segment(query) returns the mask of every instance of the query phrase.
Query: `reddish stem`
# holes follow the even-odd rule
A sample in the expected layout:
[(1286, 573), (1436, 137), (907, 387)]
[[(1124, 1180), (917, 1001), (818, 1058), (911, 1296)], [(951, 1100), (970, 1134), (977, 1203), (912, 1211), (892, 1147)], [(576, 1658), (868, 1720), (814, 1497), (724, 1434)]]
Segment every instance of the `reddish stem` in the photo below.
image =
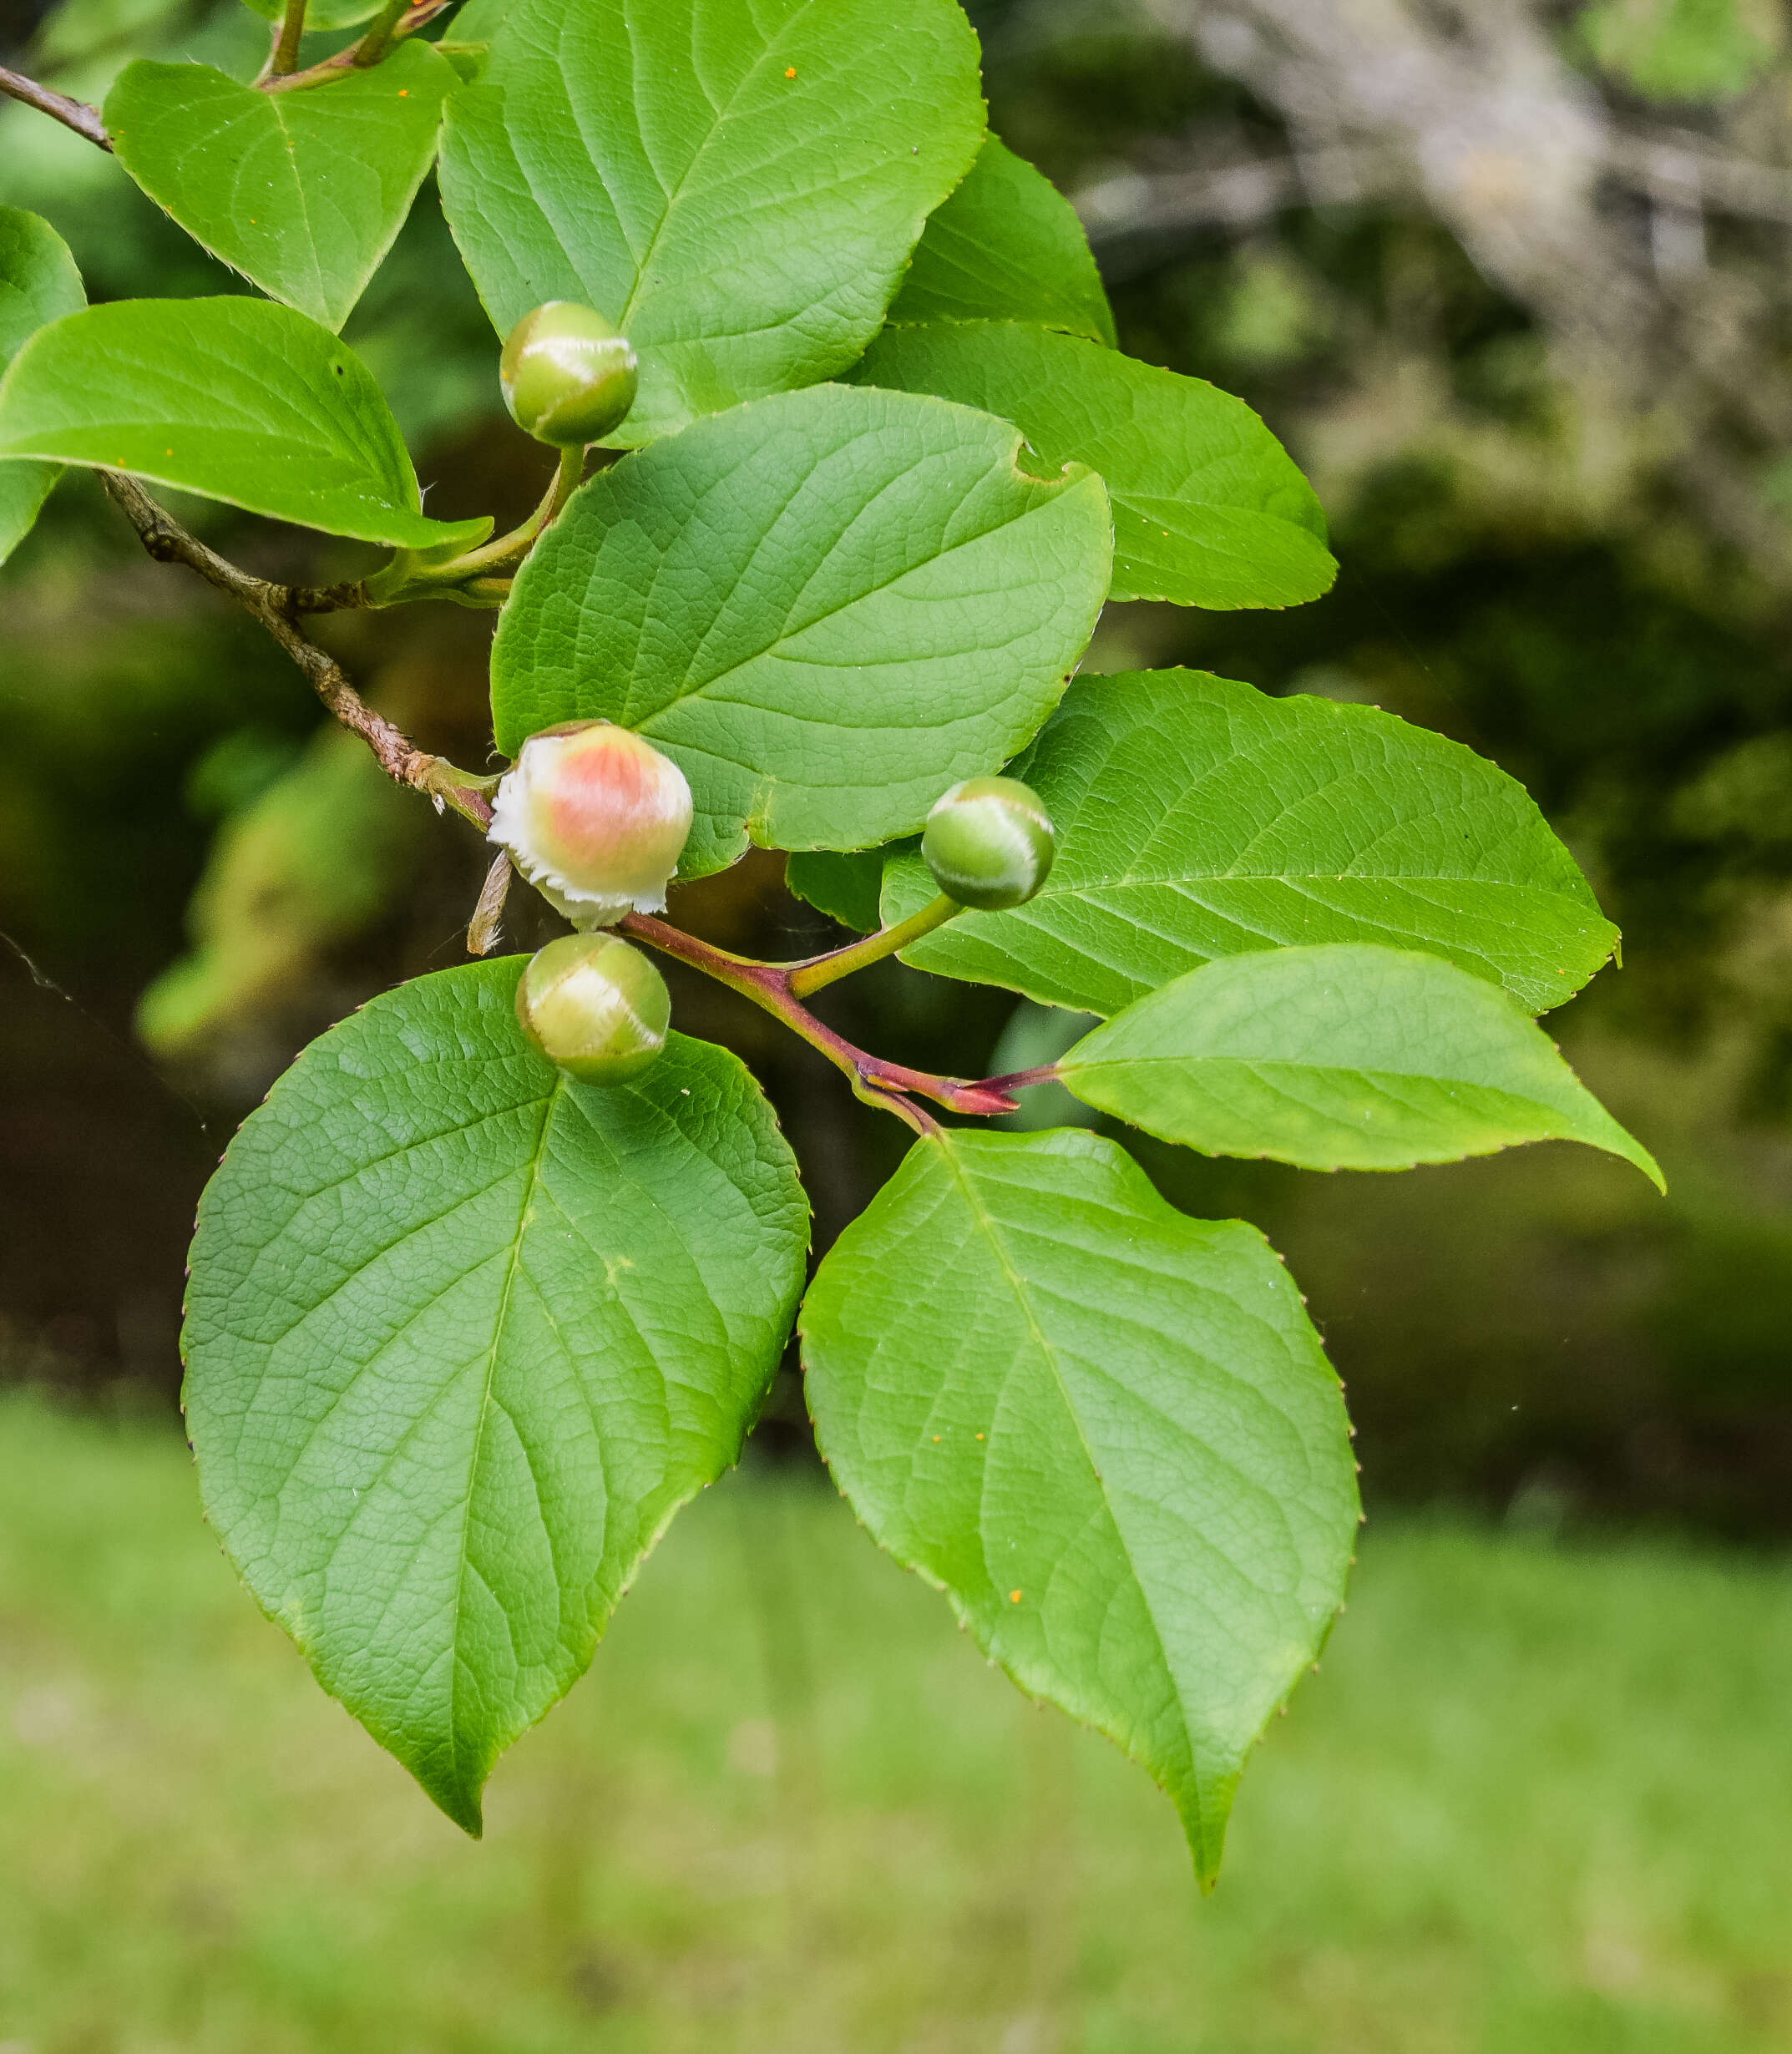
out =
[(1059, 1077), (1058, 1064), (1055, 1062), (981, 1080), (980, 1088), (990, 1091), (1008, 1093), (1035, 1085), (1057, 1080)]
[(781, 1020), (842, 1070), (861, 1099), (895, 1112), (924, 1131), (934, 1126), (929, 1117), (904, 1101), (920, 1095), (960, 1113), (993, 1116), (1017, 1110), (1016, 1102), (999, 1091), (969, 1080), (944, 1077), (883, 1060), (857, 1048), (812, 1014), (790, 989), (793, 966), (758, 963), (721, 951), (656, 918), (634, 913), (620, 923), (623, 932), (723, 983)]

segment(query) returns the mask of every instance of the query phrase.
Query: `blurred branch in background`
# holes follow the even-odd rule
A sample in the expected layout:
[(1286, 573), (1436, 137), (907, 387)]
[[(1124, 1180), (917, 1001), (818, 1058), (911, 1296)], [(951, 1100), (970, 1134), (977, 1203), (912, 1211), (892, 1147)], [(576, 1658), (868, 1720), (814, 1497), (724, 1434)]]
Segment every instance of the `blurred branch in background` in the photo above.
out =
[[(1364, 204), (1428, 212), (1448, 228), (1486, 279), (1536, 317), (1590, 423), (1616, 407), (1666, 426), (1663, 458), (1698, 500), (1714, 529), (1777, 585), (1792, 584), (1785, 524), (1762, 491), (1762, 457), (1792, 436), (1792, 382), (1779, 345), (1788, 302), (1782, 237), (1779, 276), (1713, 247), (1713, 219), (1792, 224), (1792, 169), (1752, 154), (1785, 144), (1744, 98), (1706, 111), (1704, 132), (1611, 104), (1567, 60), (1573, 45), (1660, 63), (1656, 47), (1674, 23), (1663, 8), (1654, 43), (1619, 35), (1627, 14), (1650, 26), (1646, 11), (1622, 4), (1587, 9), (1565, 23), (1562, 8), (1521, 0), (1435, 7), (1409, 0), (1146, 0), (1151, 17), (1217, 73), (1242, 83), (1286, 124), (1289, 152), (1278, 162), (1140, 177), (1125, 197), (1100, 188), (1086, 204), (1099, 247), (1217, 224), (1246, 230), (1295, 205)], [(1703, 45), (1693, 44), (1684, 69), (1696, 80)]]

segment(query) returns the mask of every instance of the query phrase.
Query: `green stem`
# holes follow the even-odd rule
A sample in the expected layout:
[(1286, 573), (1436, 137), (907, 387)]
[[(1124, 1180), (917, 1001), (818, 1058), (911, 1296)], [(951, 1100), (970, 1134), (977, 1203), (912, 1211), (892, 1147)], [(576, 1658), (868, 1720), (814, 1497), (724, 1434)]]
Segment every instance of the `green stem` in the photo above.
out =
[(350, 63), (356, 68), (369, 68), (379, 63), (389, 48), (395, 29), (410, 10), (410, 0), (387, 0), (354, 48)]
[(269, 74), (274, 76), (288, 76), (296, 70), (308, 0), (287, 0), (269, 65)]
[(560, 449), (554, 479), (534, 512), (519, 528), (423, 574), (425, 583), (453, 583), (472, 576), (483, 576), (519, 563), (563, 509), (581, 482), (585, 455), (583, 445)]
[(792, 994), (801, 997), (894, 954), (944, 924), (964, 909), (960, 903), (942, 893), (917, 913), (866, 938), (791, 969), (787, 981)]
[(452, 3), (452, 0), (411, 0), (408, 7), (387, 6), (377, 21), (360, 40), (318, 63), (282, 75), (271, 71), (256, 82), (259, 89), (271, 92), (309, 89), (342, 78), (349, 70), (372, 66), (388, 53), (390, 45), (413, 34)]
[(369, 604), (378, 608), (433, 596), (476, 607), (500, 607), (509, 596), (511, 582), (508, 574), (528, 555), (549, 525), (558, 518), (581, 481), (586, 451), (582, 446), (561, 449), (554, 478), (534, 512), (523, 524), (504, 535), (440, 564), (419, 563), (415, 552), (402, 552), (366, 582), (363, 589)]

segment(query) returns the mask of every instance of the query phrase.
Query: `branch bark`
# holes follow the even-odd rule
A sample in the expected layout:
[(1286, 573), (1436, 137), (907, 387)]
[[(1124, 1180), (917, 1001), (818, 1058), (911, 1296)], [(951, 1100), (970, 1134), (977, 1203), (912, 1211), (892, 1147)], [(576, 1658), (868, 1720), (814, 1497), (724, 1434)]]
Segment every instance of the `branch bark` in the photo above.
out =
[(487, 794), (496, 780), (479, 778), (416, 747), (398, 729), (366, 705), (337, 660), (305, 636), (296, 624), (302, 612), (331, 610), (353, 600), (333, 596), (354, 588), (296, 588), (270, 583), (240, 569), (190, 533), (133, 478), (119, 472), (100, 470), (103, 487), (134, 528), (148, 554), (159, 562), (183, 564), (239, 605), (261, 625), (301, 670), (335, 720), (364, 740), (389, 777), (457, 811), (483, 830), (489, 826), (492, 809)]
[(53, 118), (109, 154), (114, 149), (104, 127), (99, 110), (87, 103), (61, 94), (11, 70), (0, 66), (0, 92)]

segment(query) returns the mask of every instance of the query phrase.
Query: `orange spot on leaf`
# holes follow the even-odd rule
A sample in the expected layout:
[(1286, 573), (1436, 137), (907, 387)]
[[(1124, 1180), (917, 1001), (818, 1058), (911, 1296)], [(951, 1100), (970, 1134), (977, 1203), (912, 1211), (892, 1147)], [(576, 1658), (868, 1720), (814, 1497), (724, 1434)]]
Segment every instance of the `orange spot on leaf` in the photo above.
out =
[(794, 79), (797, 74), (794, 66), (787, 68), (784, 75), (787, 79)]
[(1022, 1593), (1019, 1589), (1010, 1591), (1010, 1602), (1017, 1604), (1021, 1601)]

